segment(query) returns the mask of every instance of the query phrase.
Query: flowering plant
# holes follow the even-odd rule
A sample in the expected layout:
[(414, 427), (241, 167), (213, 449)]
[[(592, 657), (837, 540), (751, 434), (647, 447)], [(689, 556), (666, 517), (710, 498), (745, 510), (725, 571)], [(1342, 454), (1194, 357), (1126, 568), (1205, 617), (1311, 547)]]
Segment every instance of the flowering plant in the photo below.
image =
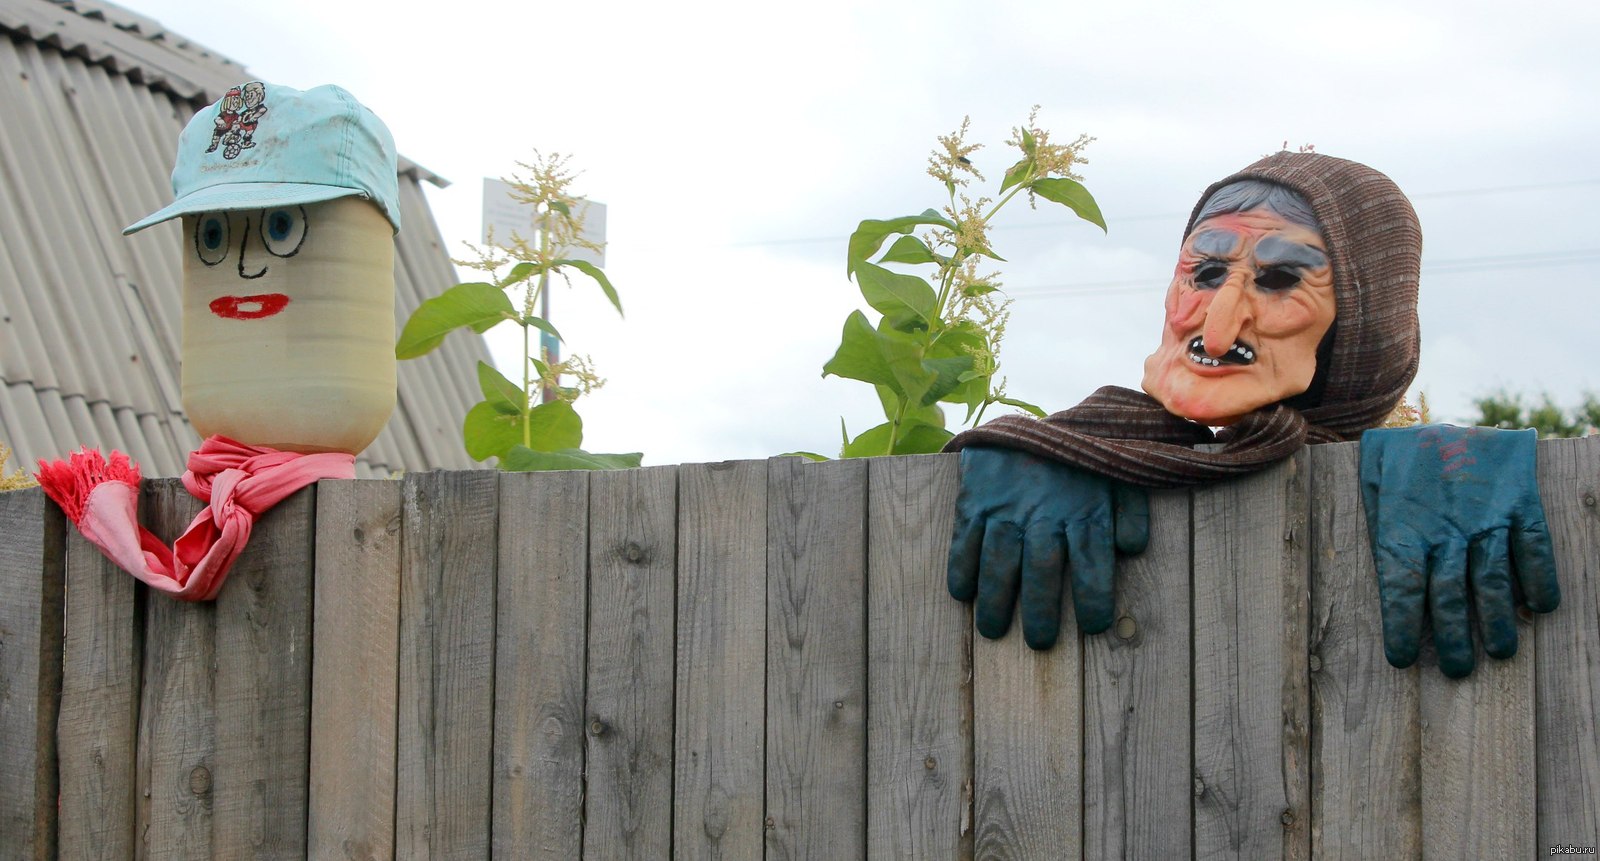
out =
[[(875, 326), (862, 311), (853, 312), (845, 322), (839, 348), (822, 372), (873, 384), (888, 420), (851, 438), (841, 422), (844, 457), (938, 452), (951, 437), (940, 402), (967, 406), (965, 421), (976, 426), (989, 406), (997, 402), (1043, 416), (1041, 408), (1005, 395), (1005, 378), (996, 381), (1000, 344), (1010, 312), (995, 273), (980, 271), (984, 259), (1005, 262), (992, 248), (987, 233), (997, 213), (1023, 191), (1033, 207), (1039, 198), (1066, 206), (1081, 218), (1106, 229), (1097, 204), (1071, 168), (1086, 161), (1079, 153), (1093, 139), (1084, 135), (1067, 144), (1051, 144), (1048, 131), (1036, 127), (1037, 105), (1025, 125), (1015, 128), (1007, 144), (1020, 150), (1021, 158), (1005, 171), (995, 200), (984, 196), (973, 199), (957, 189), (984, 177), (970, 158), (982, 145), (965, 143), (969, 120), (940, 141), (929, 160), (928, 173), (944, 185), (949, 199), (944, 208), (892, 219), (862, 221), (847, 243), (847, 274), (854, 277), (867, 304), (882, 315)], [(885, 264), (931, 268), (931, 279), (890, 270)], [(900, 235), (875, 262), (870, 260), (896, 233)]]

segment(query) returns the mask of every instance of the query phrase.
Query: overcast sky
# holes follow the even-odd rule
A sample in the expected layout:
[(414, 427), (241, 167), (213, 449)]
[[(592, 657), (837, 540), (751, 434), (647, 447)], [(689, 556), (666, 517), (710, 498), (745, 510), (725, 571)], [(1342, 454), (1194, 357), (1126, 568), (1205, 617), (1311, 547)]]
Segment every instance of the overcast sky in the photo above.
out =
[[(1536, 3), (1533, 12), (1505, 2), (1238, 2), (834, 3), (535, 3), (458, 0), (411, 12), (392, 2), (297, 0), (220, 6), (191, 0), (126, 0), (125, 5), (241, 63), (262, 79), (300, 88), (335, 82), (352, 91), (390, 125), (402, 153), (455, 183), (428, 196), (448, 242), (479, 238), (482, 178), (505, 175), (534, 148), (572, 153), (584, 174), (576, 188), (608, 206), (608, 270), (628, 313), (621, 321), (588, 285), (556, 292), (551, 316), (576, 352), (591, 354), (609, 384), (579, 404), (590, 451), (644, 451), (646, 464), (762, 457), (800, 448), (835, 454), (841, 415), (854, 434), (884, 420), (868, 385), (819, 375), (860, 295), (844, 275), (845, 239), (860, 220), (910, 214), (942, 203), (943, 188), (923, 172), (934, 140), (971, 115), (974, 160), (995, 182), (1015, 157), (1001, 145), (1034, 104), (1057, 140), (1095, 135), (1083, 174), (1109, 220), (1108, 235), (1054, 207), (1008, 206), (993, 239), (1014, 313), (1001, 359), (1011, 395), (1061, 410), (1107, 382), (1138, 387), (1144, 358), (1158, 345), (1164, 295), (1187, 213), (1205, 186), (1287, 143), (1373, 165), (1411, 195), (1425, 232), (1420, 388), (1440, 421), (1472, 417), (1472, 399), (1504, 387), (1571, 405), (1600, 384), (1595, 349), (1600, 223), (1592, 200), (1600, 190), (1600, 63), (1592, 38), (1600, 29), (1600, 5), (1588, 0)], [(514, 376), (521, 337), (490, 337), (498, 362)]]

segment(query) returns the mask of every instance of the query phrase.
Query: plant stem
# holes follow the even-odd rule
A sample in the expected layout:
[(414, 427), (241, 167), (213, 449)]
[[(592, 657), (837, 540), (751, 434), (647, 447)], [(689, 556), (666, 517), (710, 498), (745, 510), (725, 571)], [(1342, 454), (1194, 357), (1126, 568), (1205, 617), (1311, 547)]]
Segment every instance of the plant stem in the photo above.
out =
[(529, 371), (530, 361), (529, 348), (530, 326), (527, 322), (519, 320), (523, 332), (524, 358), (522, 364), (524, 398), (521, 405), (522, 419), (523, 443), (525, 447), (531, 448), (531, 401)]

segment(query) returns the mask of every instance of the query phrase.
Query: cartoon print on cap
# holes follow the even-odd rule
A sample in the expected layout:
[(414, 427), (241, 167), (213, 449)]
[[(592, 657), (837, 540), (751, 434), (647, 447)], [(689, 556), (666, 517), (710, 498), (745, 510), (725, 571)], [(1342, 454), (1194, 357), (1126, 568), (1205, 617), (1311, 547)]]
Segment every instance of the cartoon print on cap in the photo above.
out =
[(264, 84), (259, 81), (251, 81), (239, 87), (230, 88), (218, 103), (210, 145), (204, 152), (215, 152), (220, 142), (223, 146), (223, 157), (229, 161), (239, 156), (243, 149), (254, 147), (253, 135), (261, 118), (268, 110), (264, 103), (266, 94)]

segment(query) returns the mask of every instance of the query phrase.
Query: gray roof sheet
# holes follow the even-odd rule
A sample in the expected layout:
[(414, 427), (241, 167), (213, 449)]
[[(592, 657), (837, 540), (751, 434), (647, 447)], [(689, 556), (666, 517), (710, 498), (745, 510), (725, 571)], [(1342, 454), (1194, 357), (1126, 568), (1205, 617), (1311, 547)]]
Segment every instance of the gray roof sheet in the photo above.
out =
[[(0, 0), (0, 71), (0, 438), (16, 451), (16, 466), (85, 446), (120, 449), (138, 458), (148, 476), (178, 475), (198, 438), (184, 417), (178, 389), (181, 266), (176, 221), (124, 238), (122, 227), (171, 201), (170, 172), (178, 134), (193, 112), (248, 76), (244, 67), (167, 31), (154, 21), (102, 1)], [(358, 459), (358, 475), (383, 476), (393, 471), (475, 467), (461, 448), (458, 423), (478, 397), (472, 367), (489, 356), (481, 339), (457, 334), (430, 357), (400, 363), (398, 408), (379, 438)], [(403, 232), (396, 238), (397, 327), (422, 300), (453, 284), (454, 273), (419, 183), (444, 181), (402, 158), (400, 183)]]

